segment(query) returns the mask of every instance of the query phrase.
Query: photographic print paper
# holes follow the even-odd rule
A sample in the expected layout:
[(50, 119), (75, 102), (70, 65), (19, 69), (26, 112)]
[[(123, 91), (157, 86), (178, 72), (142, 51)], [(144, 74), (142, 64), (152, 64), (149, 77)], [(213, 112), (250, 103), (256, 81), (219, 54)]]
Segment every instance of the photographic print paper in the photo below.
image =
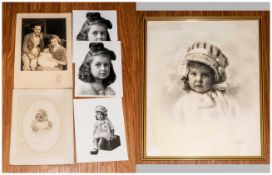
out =
[(121, 98), (115, 98), (109, 99), (110, 98), (105, 98), (101, 99), (74, 99), (75, 122), (76, 140), (77, 158), (77, 162), (94, 162), (117, 161), (128, 160), (126, 138), (125, 127), (122, 107), (122, 103)]
[(72, 94), (72, 90), (34, 90), (36, 89), (27, 90), (15, 89), (13, 92), (13, 104), (12, 127), (10, 157), (10, 164), (15, 165), (41, 165), (64, 164), (72, 164), (74, 160), (73, 125), (73, 115)]
[(76, 51), (77, 58), (75, 64), (75, 96), (94, 97), (122, 97), (123, 93), (122, 82), (122, 73), (121, 42), (109, 42), (105, 43), (99, 42), (89, 42), (83, 41), (74, 44)]
[(81, 42), (79, 41), (118, 41), (117, 26), (117, 15), (116, 11), (106, 10), (99, 11), (93, 10), (73, 10), (73, 40), (75, 44), (75, 41)]
[(70, 14), (63, 14), (17, 14), (16, 31), (15, 65), (14, 82), (15, 88), (67, 88), (72, 87), (72, 80), (71, 76), (72, 72), (71, 49), (71, 18)]

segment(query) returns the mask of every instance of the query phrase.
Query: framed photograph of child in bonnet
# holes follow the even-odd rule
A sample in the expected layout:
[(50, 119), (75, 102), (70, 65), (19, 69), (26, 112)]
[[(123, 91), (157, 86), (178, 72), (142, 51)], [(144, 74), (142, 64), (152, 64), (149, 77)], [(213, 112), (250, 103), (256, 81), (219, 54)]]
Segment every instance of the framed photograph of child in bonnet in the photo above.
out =
[(267, 161), (268, 137), (268, 129), (265, 123), (269, 118), (267, 98), (264, 94), (270, 91), (264, 87), (268, 86), (266, 78), (268, 74), (267, 69), (264, 65), (268, 58), (264, 56), (264, 47), (268, 48), (264, 38), (265, 27), (261, 20), (263, 16), (235, 17), (145, 17), (144, 24), (144, 59), (145, 65), (143, 103), (143, 151), (142, 160), (221, 160), (239, 161), (243, 160), (252, 161)]

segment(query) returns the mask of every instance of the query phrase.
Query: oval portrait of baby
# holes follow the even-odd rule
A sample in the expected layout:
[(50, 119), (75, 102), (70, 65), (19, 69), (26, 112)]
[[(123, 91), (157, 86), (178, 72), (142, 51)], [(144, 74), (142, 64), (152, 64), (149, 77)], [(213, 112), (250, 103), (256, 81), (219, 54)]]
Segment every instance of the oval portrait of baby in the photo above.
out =
[(60, 135), (60, 115), (57, 109), (53, 104), (48, 101), (44, 100), (40, 100), (31, 104), (28, 108), (24, 114), (23, 125), (23, 133), (27, 143), (31, 148), (37, 151), (46, 151), (53, 147), (57, 142), (58, 139)]

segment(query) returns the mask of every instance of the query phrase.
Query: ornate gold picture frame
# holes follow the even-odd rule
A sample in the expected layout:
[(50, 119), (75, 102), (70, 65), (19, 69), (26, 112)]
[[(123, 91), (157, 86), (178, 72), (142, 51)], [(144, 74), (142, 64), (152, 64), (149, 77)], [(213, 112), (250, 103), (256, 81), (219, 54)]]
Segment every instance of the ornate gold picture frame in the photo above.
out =
[(142, 133), (142, 161), (183, 161), (187, 160), (216, 161), (248, 161), (252, 163), (268, 162), (269, 146), (269, 81), (269, 23), (265, 12), (249, 15), (245, 11), (243, 15), (212, 16), (148, 16), (144, 16), (143, 54), (145, 71), (144, 75)]

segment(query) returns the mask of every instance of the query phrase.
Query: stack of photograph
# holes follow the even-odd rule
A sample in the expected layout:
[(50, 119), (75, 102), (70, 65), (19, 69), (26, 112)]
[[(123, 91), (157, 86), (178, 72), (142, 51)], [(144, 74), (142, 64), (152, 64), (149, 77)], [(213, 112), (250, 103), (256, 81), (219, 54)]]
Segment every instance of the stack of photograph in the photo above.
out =
[[(122, 102), (123, 91), (122, 86), (122, 65), (121, 42), (118, 41), (117, 16), (116, 11), (95, 11), (79, 10), (73, 12), (73, 61), (75, 65), (75, 84), (74, 95), (79, 98), (74, 99), (74, 110), (77, 162), (92, 162), (113, 161), (128, 160), (125, 129), (123, 113)], [(81, 97), (89, 97), (87, 98), (80, 98)]]
[(11, 142), (10, 149), (10, 165), (43, 165), (66, 164), (74, 164), (73, 113), (73, 95), (72, 90), (73, 86), (72, 71), (71, 46), (71, 16), (69, 13), (63, 14), (17, 14), (14, 74), (14, 88), (13, 93), (12, 116)]

